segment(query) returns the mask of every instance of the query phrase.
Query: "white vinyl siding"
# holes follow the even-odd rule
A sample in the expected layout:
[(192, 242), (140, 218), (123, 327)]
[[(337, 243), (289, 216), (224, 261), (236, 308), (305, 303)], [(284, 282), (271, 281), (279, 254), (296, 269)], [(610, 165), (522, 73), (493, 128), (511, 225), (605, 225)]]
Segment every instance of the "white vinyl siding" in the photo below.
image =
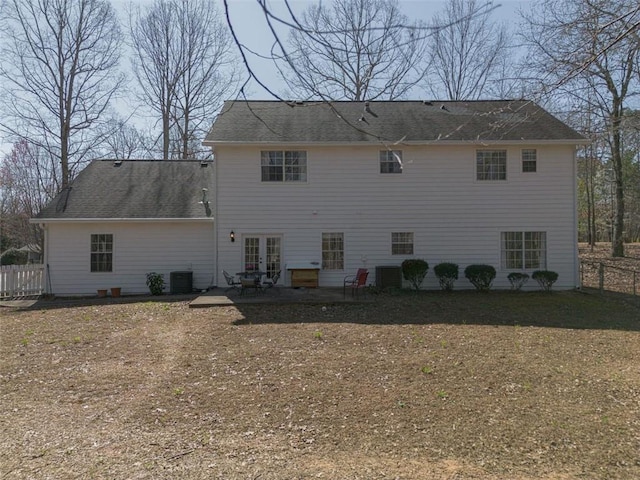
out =
[[(554, 288), (575, 288), (578, 276), (575, 259), (575, 196), (574, 147), (570, 145), (513, 145), (499, 148), (506, 151), (509, 181), (490, 182), (476, 181), (474, 171), (477, 147), (472, 145), (403, 146), (403, 175), (381, 175), (373, 159), (378, 158), (380, 148), (376, 146), (306, 146), (310, 183), (291, 183), (285, 188), (274, 189), (255, 175), (256, 157), (265, 146), (220, 146), (216, 147), (216, 197), (218, 205), (215, 218), (219, 242), (217, 277), (222, 278), (222, 269), (235, 273), (242, 268), (242, 244), (229, 242), (229, 231), (234, 230), (237, 236), (255, 234), (279, 234), (282, 238), (283, 285), (290, 285), (286, 264), (313, 262), (322, 267), (322, 233), (342, 232), (344, 241), (344, 270), (319, 270), (319, 286), (342, 286), (345, 274), (354, 274), (361, 266), (370, 270), (369, 280), (375, 280), (375, 266), (399, 265), (403, 259), (401, 255), (392, 255), (391, 233), (412, 232), (414, 237), (413, 258), (424, 258), (431, 266), (443, 262), (457, 262), (462, 272), (469, 263), (486, 263), (499, 269), (501, 264), (501, 231), (538, 231), (547, 233), (546, 267), (561, 274)], [(538, 172), (534, 175), (521, 173), (521, 152), (522, 148), (537, 148)], [(430, 272), (422, 286), (426, 289), (439, 289), (437, 278)], [(505, 273), (494, 280), (494, 288), (511, 288)], [(461, 276), (455, 288), (474, 288)], [(535, 282), (530, 282), (525, 288), (536, 289)]]
[[(99, 223), (84, 222), (61, 222), (51, 223), (46, 226), (46, 233), (49, 250), (46, 254), (48, 259), (52, 293), (59, 295), (95, 295), (97, 290), (121, 287), (123, 295), (148, 293), (146, 274), (150, 272), (163, 273), (167, 292), (169, 292), (170, 276), (171, 271), (192, 271), (194, 288), (204, 289), (211, 285), (214, 272), (215, 253), (212, 221), (152, 222), (128, 222)], [(91, 234), (106, 231), (113, 235), (113, 272), (91, 272)], [(229, 230), (225, 241), (229, 242)]]

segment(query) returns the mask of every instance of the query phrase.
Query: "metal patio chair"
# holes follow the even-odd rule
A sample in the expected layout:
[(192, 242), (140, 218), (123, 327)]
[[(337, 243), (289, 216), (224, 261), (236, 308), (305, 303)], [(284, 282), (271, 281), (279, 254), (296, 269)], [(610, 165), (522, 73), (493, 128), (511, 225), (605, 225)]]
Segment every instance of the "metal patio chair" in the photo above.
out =
[(346, 291), (347, 287), (351, 288), (351, 292), (352, 296), (357, 295), (360, 289), (365, 287), (368, 275), (368, 270), (361, 268), (357, 270), (356, 275), (352, 275), (344, 277), (343, 290), (343, 296), (346, 296)]
[(223, 274), (225, 278), (228, 288), (225, 289), (225, 293), (226, 292), (233, 289), (236, 290), (240, 290), (241, 288), (241, 281), (234, 276), (230, 275), (227, 271), (223, 270)]

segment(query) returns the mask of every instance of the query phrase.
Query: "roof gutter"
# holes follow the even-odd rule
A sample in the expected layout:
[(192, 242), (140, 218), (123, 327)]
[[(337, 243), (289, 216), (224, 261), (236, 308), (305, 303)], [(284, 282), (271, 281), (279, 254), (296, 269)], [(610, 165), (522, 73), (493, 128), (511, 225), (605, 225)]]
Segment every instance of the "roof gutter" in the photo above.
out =
[(214, 217), (203, 217), (201, 218), (31, 218), (30, 223), (35, 224), (58, 223), (114, 223), (118, 222), (135, 223), (180, 223), (203, 222), (214, 222)]

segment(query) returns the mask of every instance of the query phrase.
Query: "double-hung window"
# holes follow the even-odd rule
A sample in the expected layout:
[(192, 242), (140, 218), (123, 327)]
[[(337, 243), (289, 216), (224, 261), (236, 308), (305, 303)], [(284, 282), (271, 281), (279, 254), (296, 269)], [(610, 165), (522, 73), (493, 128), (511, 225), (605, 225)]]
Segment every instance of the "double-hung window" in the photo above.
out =
[(501, 232), (501, 263), (503, 269), (542, 269), (546, 268), (546, 232), (525, 231), (525, 232), (518, 231), (516, 232)]
[(113, 234), (91, 234), (90, 272), (113, 272)]
[(524, 149), (521, 151), (522, 161), (522, 172), (526, 173), (531, 172), (536, 172), (537, 168), (537, 149)]
[(391, 244), (392, 248), (392, 255), (413, 255), (414, 247), (413, 232), (392, 232), (392, 240)]
[(290, 150), (278, 151), (261, 151), (261, 180), (264, 182), (305, 182), (307, 178), (307, 158), (306, 151)]
[(344, 270), (344, 233), (322, 233), (322, 268), (325, 270)]
[(506, 150), (476, 150), (476, 180), (506, 180), (507, 166), (507, 154)]
[(402, 150), (381, 150), (379, 154), (380, 169), (380, 173), (384, 174), (391, 173), (402, 173)]

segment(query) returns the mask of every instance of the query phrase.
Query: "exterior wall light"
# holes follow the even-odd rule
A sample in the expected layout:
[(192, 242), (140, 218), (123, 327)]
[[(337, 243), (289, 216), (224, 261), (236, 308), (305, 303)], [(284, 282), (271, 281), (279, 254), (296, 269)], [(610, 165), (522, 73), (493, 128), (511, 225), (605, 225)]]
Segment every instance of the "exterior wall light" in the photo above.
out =
[(230, 240), (231, 242), (235, 242), (235, 234), (233, 230), (230, 233)]

